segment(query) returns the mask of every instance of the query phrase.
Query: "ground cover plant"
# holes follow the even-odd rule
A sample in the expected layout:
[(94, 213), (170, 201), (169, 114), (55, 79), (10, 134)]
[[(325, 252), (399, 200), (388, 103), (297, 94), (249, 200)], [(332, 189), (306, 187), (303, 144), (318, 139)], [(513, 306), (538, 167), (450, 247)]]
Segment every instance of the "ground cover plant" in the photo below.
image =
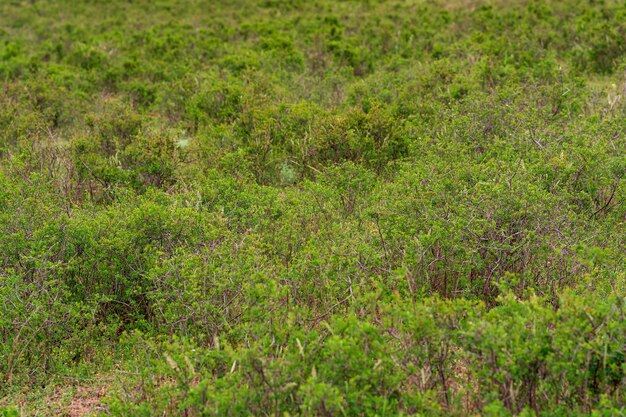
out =
[(626, 2), (614, 0), (341, 0), (156, 0), (6, 0), (0, 2), (0, 415), (254, 416), (620, 416), (626, 414), (626, 184)]

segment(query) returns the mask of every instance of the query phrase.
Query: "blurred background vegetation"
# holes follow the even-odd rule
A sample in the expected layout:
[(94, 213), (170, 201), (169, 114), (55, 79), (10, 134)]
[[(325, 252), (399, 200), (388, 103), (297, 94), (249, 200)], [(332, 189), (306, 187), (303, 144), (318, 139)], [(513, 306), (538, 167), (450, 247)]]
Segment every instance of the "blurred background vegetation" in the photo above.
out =
[(523, 0), (233, 0), (227, 1), (7, 0), (0, 2), (0, 415), (237, 416), (351, 416), (432, 415), (617, 416), (626, 413), (625, 229), (626, 215), (626, 5), (625, 1)]

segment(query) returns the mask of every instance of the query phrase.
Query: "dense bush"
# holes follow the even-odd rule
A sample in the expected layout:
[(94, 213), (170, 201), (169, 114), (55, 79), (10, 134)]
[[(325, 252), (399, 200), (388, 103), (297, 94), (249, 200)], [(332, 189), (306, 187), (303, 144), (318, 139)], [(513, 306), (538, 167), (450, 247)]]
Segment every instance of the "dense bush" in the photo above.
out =
[(277, 416), (394, 415), (623, 415), (626, 411), (625, 223), (626, 121), (626, 3), (615, 1), (288, 1), (56, 1), (0, 1), (0, 415), (57, 415), (69, 412), (58, 391), (100, 387), (109, 393), (88, 408), (104, 415), (273, 415)]

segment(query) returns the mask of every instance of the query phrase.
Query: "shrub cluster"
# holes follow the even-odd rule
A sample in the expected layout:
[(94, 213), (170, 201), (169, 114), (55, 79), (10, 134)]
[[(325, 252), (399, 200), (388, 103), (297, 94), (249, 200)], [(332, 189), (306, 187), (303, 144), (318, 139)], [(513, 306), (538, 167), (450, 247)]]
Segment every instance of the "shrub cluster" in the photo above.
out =
[(626, 202), (626, 3), (615, 1), (514, 1), (241, 0), (235, 1), (0, 1), (0, 415), (14, 415), (8, 407), (20, 394), (46, 388), (58, 378), (86, 379), (101, 372), (118, 375), (104, 413), (111, 415), (290, 415), (578, 415), (611, 416), (626, 413), (625, 238)]

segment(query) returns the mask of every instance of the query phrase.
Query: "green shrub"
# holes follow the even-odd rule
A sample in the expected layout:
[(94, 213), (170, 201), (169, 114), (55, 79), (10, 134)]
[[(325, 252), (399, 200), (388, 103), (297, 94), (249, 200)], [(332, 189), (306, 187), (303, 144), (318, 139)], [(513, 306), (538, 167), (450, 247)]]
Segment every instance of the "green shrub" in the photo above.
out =
[[(108, 415), (381, 415), (618, 415), (625, 410), (624, 247), (626, 146), (625, 7), (620, 1), (328, 1), (74, 1), (0, 2), (0, 405), (0, 414), (15, 414), (7, 405), (18, 404), (23, 415), (70, 414), (78, 402)], [(94, 389), (101, 386), (110, 392), (101, 409)]]

